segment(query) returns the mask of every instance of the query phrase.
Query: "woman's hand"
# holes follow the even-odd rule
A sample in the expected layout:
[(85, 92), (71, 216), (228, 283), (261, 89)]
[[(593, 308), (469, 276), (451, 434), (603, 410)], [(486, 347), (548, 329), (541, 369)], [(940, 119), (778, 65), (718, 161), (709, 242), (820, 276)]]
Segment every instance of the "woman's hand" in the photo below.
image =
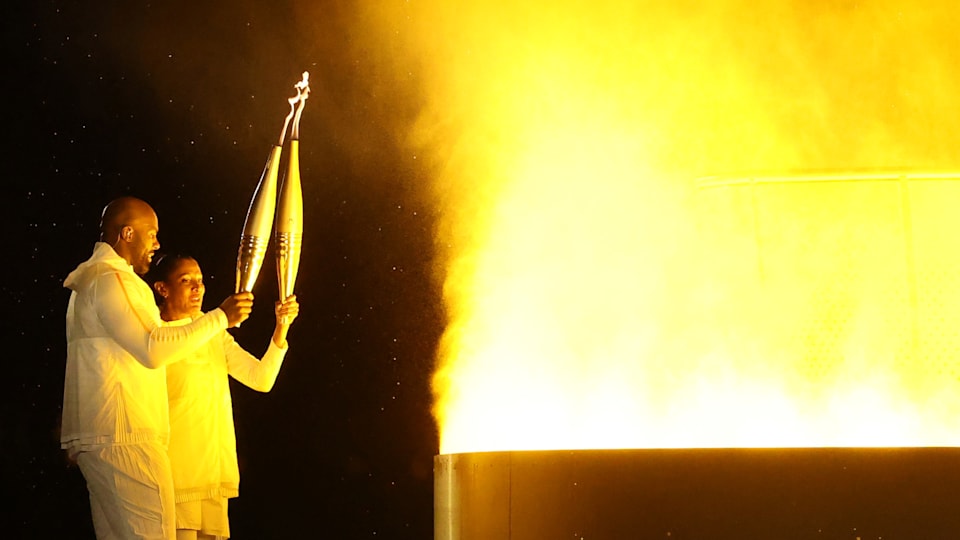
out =
[(279, 301), (275, 303), (275, 313), (278, 325), (284, 325), (289, 326), (297, 316), (299, 313), (299, 305), (296, 299), (296, 295), (291, 295), (288, 298), (281, 302)]
[(272, 340), (278, 347), (283, 348), (287, 347), (286, 336), (290, 325), (299, 313), (299, 305), (294, 294), (283, 301), (275, 303), (276, 325)]

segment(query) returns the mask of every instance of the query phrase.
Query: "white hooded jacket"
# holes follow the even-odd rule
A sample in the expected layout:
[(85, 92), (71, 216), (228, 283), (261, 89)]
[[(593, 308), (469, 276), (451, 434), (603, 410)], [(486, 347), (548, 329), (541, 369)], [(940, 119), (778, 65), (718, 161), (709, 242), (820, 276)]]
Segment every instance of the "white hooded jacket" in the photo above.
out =
[(102, 445), (152, 441), (168, 444), (169, 428), (165, 365), (190, 353), (227, 327), (227, 318), (222, 310), (216, 309), (185, 326), (164, 326), (150, 288), (107, 243), (97, 242), (91, 257), (69, 274), (63, 285), (72, 290), (66, 316), (67, 355), (60, 445), (72, 455)]

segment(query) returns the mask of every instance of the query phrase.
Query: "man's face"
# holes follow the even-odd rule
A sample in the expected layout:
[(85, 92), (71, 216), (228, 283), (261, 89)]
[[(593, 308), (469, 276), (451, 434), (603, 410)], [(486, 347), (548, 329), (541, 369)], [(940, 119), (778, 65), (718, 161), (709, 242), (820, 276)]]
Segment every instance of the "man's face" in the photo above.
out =
[(154, 214), (138, 220), (130, 226), (133, 230), (133, 237), (130, 251), (132, 259), (131, 263), (136, 273), (140, 275), (146, 274), (150, 267), (151, 262), (155, 252), (159, 249), (160, 245), (158, 239), (158, 221), (156, 215)]

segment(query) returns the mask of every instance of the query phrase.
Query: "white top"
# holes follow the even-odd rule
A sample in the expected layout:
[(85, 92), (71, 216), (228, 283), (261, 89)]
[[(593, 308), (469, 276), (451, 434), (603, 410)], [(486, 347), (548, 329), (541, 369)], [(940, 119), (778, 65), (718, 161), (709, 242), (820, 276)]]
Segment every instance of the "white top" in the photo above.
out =
[(149, 287), (109, 245), (98, 241), (91, 257), (69, 274), (64, 283), (71, 291), (66, 317), (67, 354), (62, 417), (61, 446), (72, 454), (103, 445), (154, 441), (166, 444), (169, 433), (165, 366), (192, 351), (226, 328), (228, 321), (222, 310), (216, 309), (188, 325), (172, 327), (164, 325)]
[[(276, 346), (272, 340), (262, 360), (256, 358), (241, 347), (228, 332), (222, 331), (219, 336), (212, 339), (180, 361), (167, 367), (167, 383), (169, 399), (171, 432), (169, 450), (177, 503), (206, 499), (237, 497), (239, 488), (239, 473), (236, 450), (236, 442), (229, 376), (257, 391), (267, 392), (272, 389), (287, 350)], [(172, 325), (191, 324), (190, 318), (168, 323)]]

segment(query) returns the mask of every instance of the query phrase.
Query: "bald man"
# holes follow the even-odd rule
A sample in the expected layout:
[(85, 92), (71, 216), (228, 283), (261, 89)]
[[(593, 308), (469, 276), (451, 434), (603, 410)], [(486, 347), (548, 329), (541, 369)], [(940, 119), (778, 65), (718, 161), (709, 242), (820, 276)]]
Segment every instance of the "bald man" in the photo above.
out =
[(234, 327), (249, 316), (253, 299), (251, 293), (238, 293), (227, 298), (219, 307), (185, 326), (164, 326), (149, 286), (139, 277), (148, 270), (154, 253), (159, 248), (157, 215), (149, 204), (137, 198), (125, 197), (110, 202), (102, 212), (99, 241), (95, 244), (92, 256), (69, 274), (63, 285), (71, 291), (66, 317), (67, 356), (62, 417), (61, 445), (78, 464), (88, 486), (94, 526), (98, 539), (175, 539), (175, 505), (172, 478), (166, 448), (169, 432), (165, 366), (191, 352), (227, 328)]

